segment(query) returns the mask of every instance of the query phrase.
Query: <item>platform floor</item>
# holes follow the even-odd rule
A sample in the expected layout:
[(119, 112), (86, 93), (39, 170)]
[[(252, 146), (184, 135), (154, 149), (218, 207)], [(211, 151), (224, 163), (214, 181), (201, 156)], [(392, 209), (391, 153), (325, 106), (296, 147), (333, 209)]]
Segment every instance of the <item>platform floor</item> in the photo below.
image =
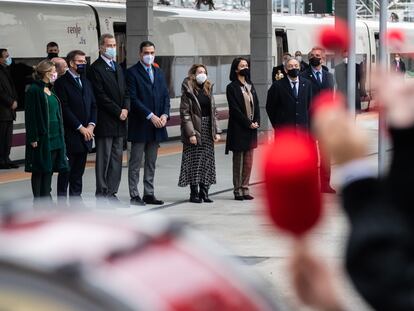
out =
[[(291, 310), (307, 310), (296, 307), (286, 272), (287, 262), (291, 246), (289, 238), (274, 230), (268, 219), (263, 215), (262, 186), (258, 162), (261, 146), (255, 154), (255, 163), (251, 180), (251, 194), (257, 199), (241, 202), (233, 200), (232, 188), (231, 155), (224, 155), (224, 144), (217, 144), (216, 151), (217, 184), (211, 187), (211, 197), (215, 203), (192, 204), (188, 202), (189, 188), (179, 188), (177, 184), (181, 160), (181, 143), (171, 142), (162, 145), (157, 163), (155, 184), (156, 197), (163, 200), (167, 203), (161, 207), (148, 206), (143, 207), (129, 206), (129, 197), (127, 183), (127, 171), (126, 162), (122, 174), (122, 179), (118, 196), (122, 203), (121, 207), (105, 206), (96, 203), (94, 195), (95, 188), (94, 155), (90, 156), (84, 178), (84, 199), (86, 207), (100, 211), (114, 213), (130, 218), (139, 217), (143, 212), (159, 213), (165, 216), (186, 221), (228, 248), (271, 283), (276, 291), (293, 306)], [(337, 195), (324, 195), (325, 214), (319, 226), (309, 235), (315, 248), (321, 256), (327, 258), (332, 265), (341, 267), (348, 226), (347, 221), (339, 206)], [(30, 175), (23, 172), (23, 168), (15, 170), (0, 170), (0, 204), (14, 203), (20, 200), (29, 206), (32, 199), (30, 184)], [(365, 114), (357, 118), (357, 124), (366, 129), (370, 139), (368, 157), (374, 164), (377, 160), (377, 116), (373, 114)], [(349, 283), (344, 282), (343, 286), (350, 309), (362, 311), (368, 310), (353, 291)], [(339, 179), (334, 164), (332, 170), (332, 184), (335, 188)], [(54, 200), (56, 191), (56, 175), (52, 183)]]

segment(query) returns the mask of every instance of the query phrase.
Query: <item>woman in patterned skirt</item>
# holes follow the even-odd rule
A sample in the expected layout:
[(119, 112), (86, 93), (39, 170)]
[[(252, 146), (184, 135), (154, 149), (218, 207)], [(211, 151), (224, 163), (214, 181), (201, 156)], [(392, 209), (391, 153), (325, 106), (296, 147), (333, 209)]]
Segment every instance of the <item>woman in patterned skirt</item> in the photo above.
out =
[(182, 93), (180, 106), (181, 128), (181, 137), (183, 144), (183, 151), (180, 176), (178, 186), (183, 187), (190, 185), (190, 202), (197, 203), (206, 202), (210, 203), (213, 202), (208, 196), (208, 192), (210, 185), (216, 183), (214, 143), (220, 140), (220, 135), (221, 131), (218, 126), (217, 113), (212, 90), (213, 84), (207, 79), (207, 67), (201, 64), (195, 64), (190, 69), (188, 75), (184, 80), (182, 84)]

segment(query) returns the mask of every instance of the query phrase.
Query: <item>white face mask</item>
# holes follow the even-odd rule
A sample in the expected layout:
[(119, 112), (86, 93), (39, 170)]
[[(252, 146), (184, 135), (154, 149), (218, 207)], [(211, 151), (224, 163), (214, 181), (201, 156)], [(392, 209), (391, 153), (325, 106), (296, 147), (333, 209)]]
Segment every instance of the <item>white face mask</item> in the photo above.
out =
[(152, 65), (154, 62), (155, 56), (150, 54), (147, 54), (143, 56), (143, 62), (148, 65)]
[(295, 57), (296, 59), (299, 63), (302, 62), (303, 59), (302, 56), (299, 55)]
[(348, 62), (348, 57), (344, 57), (343, 61), (346, 65)]
[(207, 80), (207, 75), (205, 73), (201, 73), (197, 75), (196, 78), (197, 83), (201, 85), (202, 84)]
[(110, 60), (116, 59), (116, 48), (108, 48), (110, 47), (106, 48), (105, 52), (105, 56), (110, 59), (112, 59)]

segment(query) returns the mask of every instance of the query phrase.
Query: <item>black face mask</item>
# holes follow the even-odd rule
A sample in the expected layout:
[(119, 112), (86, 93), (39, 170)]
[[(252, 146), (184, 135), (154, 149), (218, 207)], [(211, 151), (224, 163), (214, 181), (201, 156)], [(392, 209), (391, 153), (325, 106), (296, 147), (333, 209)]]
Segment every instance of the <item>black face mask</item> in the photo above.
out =
[(320, 65), (321, 64), (321, 60), (320, 58), (312, 57), (314, 58), (310, 58), (309, 61), (309, 62), (312, 67), (316, 67)]
[(244, 78), (249, 78), (250, 76), (250, 72), (249, 68), (245, 68), (239, 71), (239, 73), (240, 75), (246, 77)]
[(300, 72), (300, 70), (296, 68), (288, 70), (288, 72), (287, 72), (289, 76), (289, 77), (294, 78), (298, 77)]
[(54, 58), (57, 57), (58, 57), (58, 53), (48, 53), (48, 56), (47, 57), (49, 60)]
[(76, 72), (80, 75), (85, 73), (86, 71), (86, 64), (77, 64), (77, 67)]

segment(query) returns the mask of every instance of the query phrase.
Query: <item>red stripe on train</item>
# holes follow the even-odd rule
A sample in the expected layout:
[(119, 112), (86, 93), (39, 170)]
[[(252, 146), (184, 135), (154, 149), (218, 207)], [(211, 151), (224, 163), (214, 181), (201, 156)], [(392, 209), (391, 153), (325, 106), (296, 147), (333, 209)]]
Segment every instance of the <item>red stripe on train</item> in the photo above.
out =
[[(19, 133), (13, 135), (12, 145), (13, 147), (24, 146), (25, 144), (25, 133)], [(170, 118), (170, 119), (167, 126), (169, 127), (172, 126), (176, 126), (180, 125), (181, 121), (179, 115), (175, 115)], [(218, 118), (219, 120), (223, 120), (228, 119), (228, 110), (224, 110), (222, 111), (218, 111)]]

